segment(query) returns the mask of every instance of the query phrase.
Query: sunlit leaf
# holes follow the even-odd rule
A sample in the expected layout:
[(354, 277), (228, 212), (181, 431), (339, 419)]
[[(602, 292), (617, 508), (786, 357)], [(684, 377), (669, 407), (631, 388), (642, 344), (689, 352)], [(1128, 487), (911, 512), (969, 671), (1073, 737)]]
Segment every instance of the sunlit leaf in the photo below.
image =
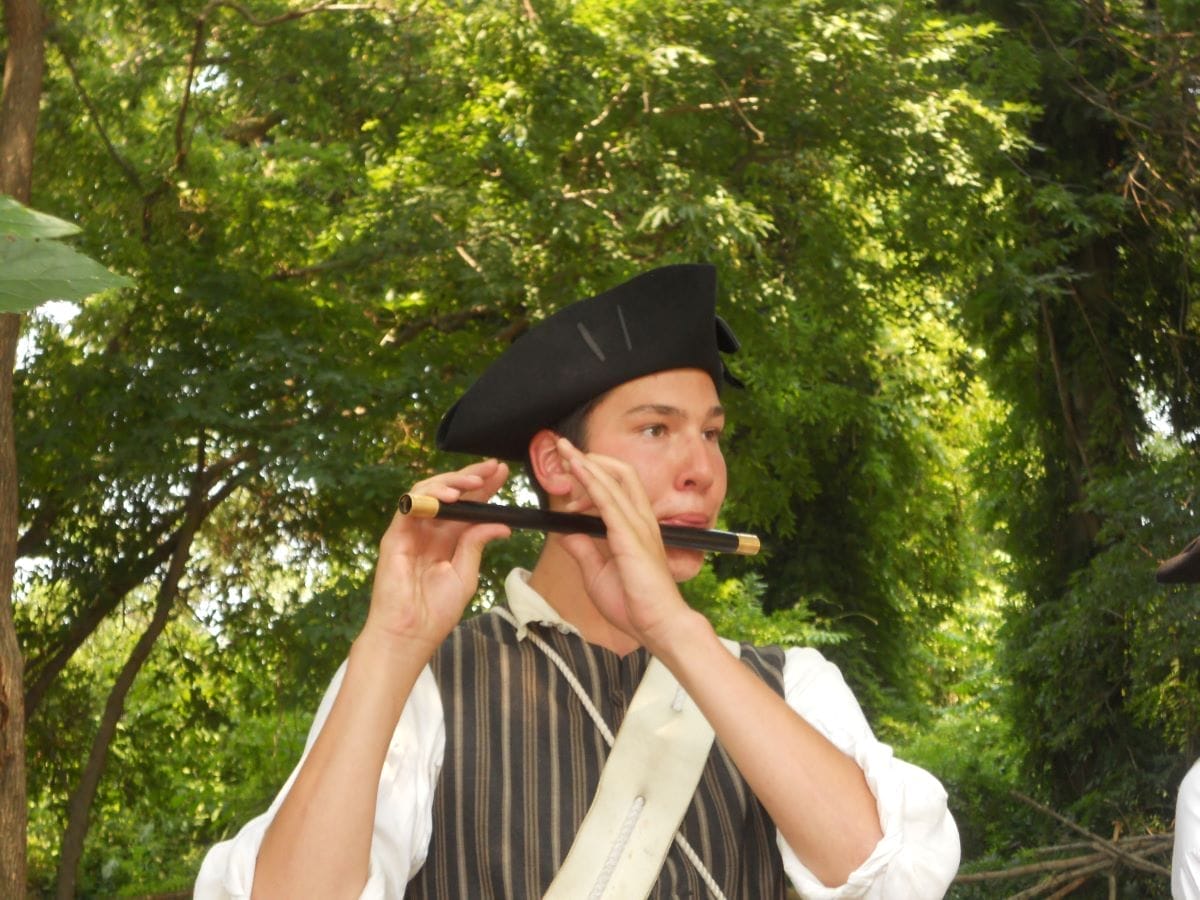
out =
[(11, 236), (23, 238), (58, 238), (76, 234), (81, 230), (77, 226), (58, 218), (33, 210), (10, 197), (0, 195), (0, 237)]
[(73, 248), (52, 240), (30, 239), (0, 235), (0, 312), (24, 312), (50, 300), (78, 301), (105, 289), (125, 286), (131, 283), (129, 279), (111, 272), (103, 266)]

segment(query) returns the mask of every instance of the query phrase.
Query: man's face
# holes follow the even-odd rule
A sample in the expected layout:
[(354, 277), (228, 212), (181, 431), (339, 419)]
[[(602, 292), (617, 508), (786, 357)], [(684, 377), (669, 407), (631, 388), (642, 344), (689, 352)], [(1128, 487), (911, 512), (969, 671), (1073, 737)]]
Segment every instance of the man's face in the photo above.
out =
[[(627, 382), (608, 392), (588, 416), (586, 426), (586, 450), (620, 459), (631, 465), (639, 475), (659, 524), (713, 528), (727, 489), (727, 470), (719, 442), (726, 418), (710, 375), (698, 369), (681, 369), (652, 374)], [(668, 560), (672, 574), (678, 582), (694, 577), (703, 563), (702, 552), (668, 547)]]

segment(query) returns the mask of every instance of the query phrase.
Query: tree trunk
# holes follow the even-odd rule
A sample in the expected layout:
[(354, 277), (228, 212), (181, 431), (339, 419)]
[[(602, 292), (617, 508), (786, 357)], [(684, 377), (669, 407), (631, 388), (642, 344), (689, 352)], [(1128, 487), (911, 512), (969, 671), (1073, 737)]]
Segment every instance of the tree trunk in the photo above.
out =
[[(0, 314), (0, 896), (18, 898), (26, 893), (26, 803), (22, 659), (13, 622), (12, 594), (16, 554), (18, 513), (17, 473), (12, 404), (13, 372), (21, 319), (15, 314)], [(4, 25), (7, 39), (3, 85), (0, 95), (0, 192), (27, 203), (31, 193), (33, 156), (44, 67), (44, 17), (37, 0), (3, 0)]]
[(34, 148), (43, 78), (45, 18), (36, 0), (3, 0), (4, 23), (7, 41), (3, 86), (0, 96), (0, 192), (27, 203), (30, 199)]
[(26, 797), (25, 783), (23, 671), (21, 654), (14, 627), (12, 602), (17, 524), (17, 484), (12, 412), (12, 376), (20, 319), (15, 314), (2, 314), (0, 318), (0, 474), (0, 897), (22, 897), (25, 892)]

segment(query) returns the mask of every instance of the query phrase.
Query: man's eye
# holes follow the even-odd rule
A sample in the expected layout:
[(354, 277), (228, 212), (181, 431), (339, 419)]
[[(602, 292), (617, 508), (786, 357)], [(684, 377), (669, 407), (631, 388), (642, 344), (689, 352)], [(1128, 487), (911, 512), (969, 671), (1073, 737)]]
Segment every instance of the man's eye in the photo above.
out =
[(705, 438), (712, 442), (718, 442), (722, 435), (722, 429), (716, 428), (705, 430)]
[(659, 424), (653, 424), (642, 427), (642, 433), (650, 437), (658, 437), (664, 435), (666, 430), (665, 425)]

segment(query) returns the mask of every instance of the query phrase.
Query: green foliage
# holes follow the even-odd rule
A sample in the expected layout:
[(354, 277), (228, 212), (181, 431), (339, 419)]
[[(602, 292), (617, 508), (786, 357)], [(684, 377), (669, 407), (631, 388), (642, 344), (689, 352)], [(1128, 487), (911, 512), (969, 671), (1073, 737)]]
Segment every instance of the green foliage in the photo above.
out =
[[(1178, 498), (1191, 496), (1199, 471), (1193, 454), (1175, 451), (1145, 470), (1095, 484), (1089, 498), (1090, 509), (1105, 523), (1097, 538), (1103, 548), (1076, 577), (1053, 608), (1029, 607), (1011, 622), (1010, 649), (1004, 659), (1016, 683), (1016, 721), (1053, 719), (1057, 729), (1041, 737), (1035, 759), (1046, 760), (1048, 773), (1059, 770), (1054, 762), (1070, 757), (1071, 793), (1104, 822), (1115, 816), (1144, 815), (1170, 820), (1174, 796), (1164, 786), (1176, 783), (1200, 749), (1200, 684), (1196, 677), (1200, 619), (1196, 616), (1194, 587), (1164, 588), (1152, 579), (1157, 560), (1169, 556), (1196, 527), (1194, 511)], [(1047, 670), (1057, 673), (1053, 680), (1043, 677)]]
[(963, 857), (977, 868), (999, 868), (1001, 862), (1024, 847), (1033, 846), (1050, 833), (1051, 824), (1012, 797), (1011, 791), (1027, 789), (1020, 764), (1026, 753), (1026, 741), (1007, 715), (1008, 687), (994, 663), (999, 634), (1006, 613), (1004, 597), (997, 582), (981, 582), (974, 600), (962, 606), (927, 637), (925, 659), (933, 676), (929, 683), (937, 692), (922, 708), (903, 718), (882, 720), (876, 727), (895, 742), (898, 756), (931, 771), (945, 785), (960, 834)]
[(720, 634), (730, 639), (761, 645), (777, 645), (783, 647), (836, 645), (846, 640), (846, 635), (833, 629), (829, 623), (820, 621), (801, 602), (787, 609), (768, 614), (764, 612), (762, 604), (765, 587), (760, 577), (750, 574), (742, 579), (731, 578), (717, 579), (710, 567), (706, 567), (697, 577), (683, 585), (683, 592), (691, 605), (705, 614)]
[[(128, 709), (110, 752), (112, 777), (104, 779), (94, 807), (80, 885), (86, 896), (111, 896), (136, 884), (141, 892), (180, 890), (191, 884), (205, 848), (263, 810), (297, 761), (312, 714), (335, 665), (347, 649), (353, 617), (332, 618), (328, 598), (316, 597), (289, 617), (284, 609), (266, 633), (243, 635), (232, 617), (219, 640), (190, 618), (176, 621), (162, 638), (129, 699)], [(87, 754), (90, 730), (78, 728), (79, 710), (101, 705), (116, 670), (143, 624), (137, 618), (107, 623), (61, 677), (28, 735), (31, 776), (30, 879), (40, 893), (52, 893), (58, 841), (65, 823), (63, 806)], [(32, 596), (22, 605), (26, 609), (43, 605)], [(345, 594), (337, 596), (344, 611)]]
[(1197, 423), (1194, 294), (1195, 192), (1200, 180), (1177, 142), (1193, 140), (1197, 127), (1193, 104), (1179, 101), (1179, 84), (1195, 73), (1157, 14), (1135, 4), (1115, 4), (1104, 18), (1093, 5), (1047, 2), (1022, 6), (982, 3), (1007, 26), (1005, 58), (1025, 60), (1011, 71), (1022, 73), (1040, 113), (1030, 124), (1037, 145), (1026, 155), (1023, 178), (1008, 182), (1014, 200), (1009, 238), (995, 248), (995, 264), (961, 306), (967, 333), (985, 349), (988, 384), (1009, 410), (973, 455), (973, 481), (980, 491), (983, 522), (1001, 539), (1008, 561), (1001, 574), (1014, 602), (998, 658), (1013, 686), (1008, 715), (1026, 740), (1025, 773), (1041, 795), (1098, 827), (1169, 820), (1172, 786), (1196, 752), (1195, 683), (1187, 678), (1193, 617), (1151, 579), (1156, 560), (1195, 531), (1189, 510), (1195, 483), (1194, 440)]
[(8, 196), (0, 196), (0, 235), (10, 242), (18, 238), (33, 239), (60, 238), (77, 234), (80, 230), (76, 225), (31, 209)]

